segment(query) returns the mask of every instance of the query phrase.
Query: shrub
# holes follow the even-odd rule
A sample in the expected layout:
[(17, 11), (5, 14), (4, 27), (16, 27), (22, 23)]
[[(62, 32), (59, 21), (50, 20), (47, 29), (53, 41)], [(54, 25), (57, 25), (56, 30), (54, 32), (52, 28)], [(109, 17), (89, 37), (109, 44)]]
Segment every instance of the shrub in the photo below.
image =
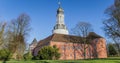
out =
[(25, 61), (26, 60), (31, 60), (33, 57), (31, 53), (29, 52), (23, 55)]
[(58, 51), (60, 50), (54, 45), (53, 47), (49, 46), (46, 46), (40, 49), (40, 51), (39, 51), (37, 56), (36, 57), (36, 58), (44, 60), (46, 60), (59, 59), (60, 57), (60, 53)]
[(108, 51), (110, 56), (118, 55), (117, 54), (117, 52), (113, 45), (114, 44), (109, 44), (108, 47)]
[(9, 60), (11, 56), (11, 55), (10, 51), (7, 49), (4, 49), (0, 50), (0, 60)]
[(53, 46), (54, 50), (54, 54), (53, 52), (54, 56), (53, 59), (59, 59), (60, 57), (59, 49), (56, 47), (56, 45)]

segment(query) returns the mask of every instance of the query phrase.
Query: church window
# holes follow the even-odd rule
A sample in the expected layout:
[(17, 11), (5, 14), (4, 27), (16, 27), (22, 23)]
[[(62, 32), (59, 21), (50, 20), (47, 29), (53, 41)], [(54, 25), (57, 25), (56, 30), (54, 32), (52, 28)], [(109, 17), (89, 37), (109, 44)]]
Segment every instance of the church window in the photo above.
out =
[(78, 45), (78, 49), (81, 49), (80, 45), (79, 47)]
[(79, 46), (76, 46), (76, 49), (79, 49)]
[(67, 46), (68, 50), (70, 50), (70, 48), (71, 47)]
[(66, 49), (64, 48), (66, 47), (62, 46), (62, 50)]
[(74, 50), (75, 48), (73, 45), (72, 49)]
[(70, 54), (70, 57), (72, 57), (72, 54)]

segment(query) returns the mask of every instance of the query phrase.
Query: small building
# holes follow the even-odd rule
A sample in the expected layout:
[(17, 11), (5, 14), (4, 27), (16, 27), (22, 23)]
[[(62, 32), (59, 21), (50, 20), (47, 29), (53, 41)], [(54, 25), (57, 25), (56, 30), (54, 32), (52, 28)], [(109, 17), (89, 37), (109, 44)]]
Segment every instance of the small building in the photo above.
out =
[(56, 25), (54, 27), (52, 33), (53, 31), (53, 34), (44, 39), (39, 41), (37, 45), (34, 49), (33, 51), (33, 55), (35, 56), (39, 53), (38, 52), (42, 47), (47, 46), (51, 46), (56, 45), (59, 49), (59, 51), (61, 54), (60, 60), (67, 60), (80, 59), (84, 59), (84, 57), (87, 58), (107, 58), (106, 43), (105, 39), (102, 37), (93, 32), (90, 32), (88, 36), (86, 37), (83, 38), (88, 38), (87, 39), (87, 41), (85, 44), (83, 40), (82, 41), (83, 37), (82, 37), (77, 36), (69, 35), (69, 33), (66, 26), (64, 22), (64, 11), (60, 4), (59, 3), (59, 8), (57, 10), (57, 16), (56, 14), (57, 20)]
[(38, 42), (37, 41), (35, 37), (34, 40), (32, 42), (29, 46), (29, 51), (32, 52), (33, 52), (33, 50), (37, 45)]
[[(34, 52), (33, 53), (35, 57), (40, 49), (41, 48), (45, 46), (51, 46), (56, 45), (59, 49), (59, 53), (60, 51), (61, 55), (60, 59), (62, 60), (66, 60), (79, 59), (84, 59), (84, 45), (82, 41), (82, 37), (74, 36), (70, 35), (58, 34), (52, 34), (52, 35), (40, 41), (39, 42), (35, 49), (34, 48)], [(86, 50), (86, 58), (107, 58), (106, 43), (105, 39), (99, 36), (98, 36), (93, 32), (92, 32), (88, 35), (87, 39), (88, 38), (89, 41), (90, 42), (85, 44)], [(89, 40), (91, 37), (92, 39), (93, 40)]]

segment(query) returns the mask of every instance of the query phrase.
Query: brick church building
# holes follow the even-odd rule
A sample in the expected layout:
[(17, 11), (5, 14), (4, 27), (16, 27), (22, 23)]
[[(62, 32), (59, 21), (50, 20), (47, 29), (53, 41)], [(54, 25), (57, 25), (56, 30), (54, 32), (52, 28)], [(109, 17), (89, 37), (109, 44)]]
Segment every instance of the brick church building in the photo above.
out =
[[(84, 55), (85, 53), (85, 57), (88, 58), (107, 58), (106, 43), (105, 39), (102, 37), (93, 32), (90, 32), (86, 38), (87, 38), (87, 43), (84, 44), (82, 40), (83, 37), (76, 36), (70, 35), (64, 22), (64, 11), (60, 5), (60, 2), (59, 4), (59, 8), (57, 10), (57, 16), (56, 14), (57, 20), (56, 25), (54, 27), (52, 33), (53, 31), (53, 34), (44, 39), (39, 41), (33, 51), (33, 55), (36, 56), (38, 52), (42, 47), (47, 46), (51, 46), (56, 45), (59, 49), (60, 54), (61, 52), (61, 57), (58, 59), (63, 60), (67, 60), (80, 59), (84, 59)], [(86, 48), (84, 51), (84, 47)]]

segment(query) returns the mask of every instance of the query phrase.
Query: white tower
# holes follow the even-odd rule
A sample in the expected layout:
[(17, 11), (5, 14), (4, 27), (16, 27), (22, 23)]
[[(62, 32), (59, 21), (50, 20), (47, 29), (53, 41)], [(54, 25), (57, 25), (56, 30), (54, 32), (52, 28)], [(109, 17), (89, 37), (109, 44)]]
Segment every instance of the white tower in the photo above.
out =
[(59, 1), (58, 5), (59, 3), (59, 8), (57, 10), (57, 16), (56, 14), (57, 20), (55, 27), (54, 25), (53, 34), (55, 33), (58, 34), (64, 34), (68, 35), (69, 33), (65, 25), (64, 20), (64, 11), (61, 6)]

